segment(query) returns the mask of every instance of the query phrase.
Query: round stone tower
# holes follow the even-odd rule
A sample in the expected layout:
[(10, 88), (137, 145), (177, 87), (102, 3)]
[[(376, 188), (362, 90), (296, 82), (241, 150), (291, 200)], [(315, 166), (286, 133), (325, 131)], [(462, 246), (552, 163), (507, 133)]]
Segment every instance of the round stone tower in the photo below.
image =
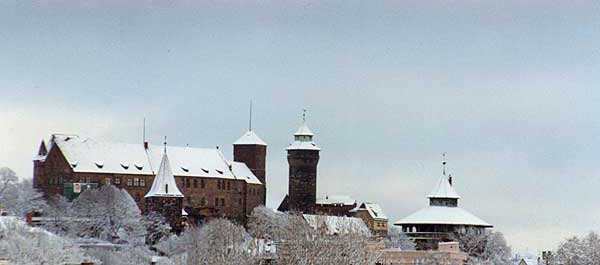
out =
[(316, 201), (317, 173), (317, 166), (319, 159), (320, 148), (312, 141), (314, 135), (307, 125), (303, 116), (303, 122), (301, 126), (294, 135), (294, 141), (287, 149), (287, 158), (289, 165), (289, 178), (288, 201), (288, 207), (289, 211), (294, 211), (309, 214), (313, 214)]

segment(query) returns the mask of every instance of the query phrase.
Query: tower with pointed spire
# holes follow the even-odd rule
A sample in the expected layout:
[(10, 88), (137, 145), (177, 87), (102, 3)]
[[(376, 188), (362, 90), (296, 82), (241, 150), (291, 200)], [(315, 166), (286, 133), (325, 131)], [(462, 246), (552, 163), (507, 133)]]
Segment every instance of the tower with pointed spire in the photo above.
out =
[(287, 203), (287, 207), (289, 211), (294, 211), (311, 214), (313, 214), (316, 202), (317, 172), (317, 165), (319, 161), (320, 148), (313, 141), (314, 134), (309, 128), (306, 121), (306, 109), (303, 113), (302, 124), (298, 130), (294, 135), (294, 141), (287, 149), (287, 158), (289, 165), (289, 181)]
[(238, 162), (245, 163), (246, 165), (258, 179), (262, 184), (262, 205), (266, 205), (266, 161), (267, 143), (260, 138), (252, 129), (252, 102), (250, 105), (250, 113), (248, 131), (233, 143), (233, 161)]
[(146, 213), (154, 212), (163, 216), (175, 232), (181, 232), (183, 229), (182, 217), (183, 205), (183, 200), (184, 196), (177, 186), (171, 167), (166, 150), (166, 141), (161, 161), (158, 172), (154, 178), (151, 188), (145, 196), (145, 209)]

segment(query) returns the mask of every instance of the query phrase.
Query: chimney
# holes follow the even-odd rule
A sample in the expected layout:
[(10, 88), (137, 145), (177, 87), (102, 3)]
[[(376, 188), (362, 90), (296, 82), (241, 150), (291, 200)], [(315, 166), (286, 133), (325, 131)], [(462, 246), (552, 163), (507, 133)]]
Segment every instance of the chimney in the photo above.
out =
[(147, 150), (148, 148), (148, 142), (146, 141), (144, 141), (143, 146), (144, 144), (144, 149)]
[(453, 184), (453, 180), (451, 175), (450, 174), (448, 179), (450, 186), (454, 185)]

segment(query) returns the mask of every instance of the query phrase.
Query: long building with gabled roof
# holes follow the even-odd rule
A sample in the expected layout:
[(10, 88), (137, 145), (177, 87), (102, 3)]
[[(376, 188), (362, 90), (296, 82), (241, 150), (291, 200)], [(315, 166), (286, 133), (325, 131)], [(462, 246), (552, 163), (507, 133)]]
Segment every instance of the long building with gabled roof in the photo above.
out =
[(250, 130), (235, 142), (233, 161), (226, 159), (219, 149), (152, 145), (146, 142), (138, 144), (121, 143), (100, 141), (75, 135), (53, 134), (48, 145), (42, 142), (34, 161), (34, 187), (41, 191), (47, 198), (56, 195), (76, 196), (82, 186), (86, 187), (110, 184), (126, 189), (135, 200), (142, 211), (146, 208), (144, 197), (149, 192), (163, 158), (163, 149), (169, 156), (170, 170), (174, 176), (176, 187), (184, 196), (183, 207), (190, 216), (198, 220), (215, 217), (224, 217), (243, 221), (254, 207), (265, 204), (266, 195), (265, 178), (266, 143)]

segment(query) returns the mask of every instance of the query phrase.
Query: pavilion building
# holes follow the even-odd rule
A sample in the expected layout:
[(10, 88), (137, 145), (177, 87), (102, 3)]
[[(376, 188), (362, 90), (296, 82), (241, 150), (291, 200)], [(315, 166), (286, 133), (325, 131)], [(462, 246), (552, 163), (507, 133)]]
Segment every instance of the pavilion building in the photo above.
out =
[(452, 177), (448, 176), (444, 173), (433, 190), (429, 195), (429, 206), (422, 209), (394, 223), (397, 226), (401, 226), (403, 232), (415, 241), (418, 249), (424, 250), (437, 248), (439, 242), (445, 242), (454, 241), (458, 235), (469, 233), (483, 233), (488, 228), (492, 228), (493, 226), (467, 211), (458, 206), (458, 201), (460, 197), (454, 189), (452, 185)]

